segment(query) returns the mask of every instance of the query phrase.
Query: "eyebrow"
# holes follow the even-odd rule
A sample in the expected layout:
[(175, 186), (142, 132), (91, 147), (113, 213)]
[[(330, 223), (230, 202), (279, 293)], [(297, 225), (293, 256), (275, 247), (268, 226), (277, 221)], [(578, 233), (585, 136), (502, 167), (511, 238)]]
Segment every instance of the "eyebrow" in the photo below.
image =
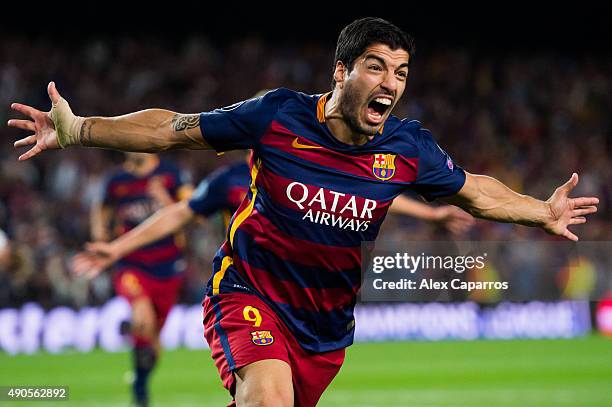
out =
[[(365, 60), (370, 59), (374, 59), (378, 61), (382, 65), (386, 67), (387, 65), (385, 61), (380, 57), (375, 55), (369, 54), (368, 53), (365, 57)], [(398, 70), (402, 68), (407, 68), (409, 67), (409, 63), (404, 63), (400, 65), (396, 70)]]

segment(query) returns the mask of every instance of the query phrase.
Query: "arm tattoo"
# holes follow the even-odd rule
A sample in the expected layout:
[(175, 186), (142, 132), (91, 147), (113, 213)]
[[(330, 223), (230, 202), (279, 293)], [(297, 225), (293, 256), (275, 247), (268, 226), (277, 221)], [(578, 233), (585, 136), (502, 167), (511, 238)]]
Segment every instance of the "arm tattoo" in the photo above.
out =
[(81, 127), (79, 134), (79, 141), (81, 145), (86, 146), (90, 146), (92, 145), (92, 141), (91, 137), (92, 127), (94, 126), (95, 122), (95, 121), (91, 119), (89, 120), (85, 120), (82, 126)]
[(199, 127), (200, 123), (200, 114), (177, 114), (172, 118), (172, 123), (174, 131), (184, 131), (195, 128)]

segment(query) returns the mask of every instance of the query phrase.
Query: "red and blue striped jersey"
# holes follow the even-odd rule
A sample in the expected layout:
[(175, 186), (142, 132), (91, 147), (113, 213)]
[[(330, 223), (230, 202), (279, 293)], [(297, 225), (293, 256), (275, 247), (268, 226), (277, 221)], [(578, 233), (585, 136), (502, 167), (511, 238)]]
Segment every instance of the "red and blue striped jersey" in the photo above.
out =
[(206, 217), (208, 217), (219, 211), (221, 212), (223, 217), (225, 228), (229, 227), (229, 223), (232, 215), (238, 208), (246, 195), (248, 190), (250, 169), (246, 162), (242, 161), (235, 164), (220, 168), (212, 173), (200, 182), (197, 187), (188, 203), (190, 208), (197, 214)]
[(412, 189), (428, 199), (455, 194), (465, 183), (465, 174), (437, 144), (430, 133), (417, 121), (401, 120), (391, 115), (385, 123), (382, 132), (362, 146), (348, 145), (336, 139), (325, 124), (324, 106), (328, 95), (308, 95), (279, 88), (260, 97), (200, 115), (202, 136), (217, 152), (235, 149), (253, 149), (249, 193), (232, 218), (226, 241), (219, 250), (213, 262), (213, 274), (208, 284), (207, 296), (240, 291), (253, 293), (267, 303), (283, 320), (302, 346), (309, 351), (324, 352), (346, 347), (352, 343), (354, 331), (353, 311), (361, 281), (361, 242), (375, 240), (392, 200), (405, 190)]
[[(150, 182), (154, 179), (161, 180), (165, 188), (174, 199), (178, 201), (181, 188), (186, 184), (179, 168), (170, 162), (162, 160), (155, 170), (145, 176), (140, 177), (122, 169), (108, 178), (104, 190), (103, 205), (111, 207), (114, 212), (113, 226), (114, 234), (118, 236), (129, 231), (161, 208), (160, 204), (147, 193)], [(135, 267), (155, 277), (164, 278), (170, 277), (182, 272), (185, 268), (182, 251), (178, 246), (173, 236), (168, 236), (132, 252), (117, 263), (117, 267)]]

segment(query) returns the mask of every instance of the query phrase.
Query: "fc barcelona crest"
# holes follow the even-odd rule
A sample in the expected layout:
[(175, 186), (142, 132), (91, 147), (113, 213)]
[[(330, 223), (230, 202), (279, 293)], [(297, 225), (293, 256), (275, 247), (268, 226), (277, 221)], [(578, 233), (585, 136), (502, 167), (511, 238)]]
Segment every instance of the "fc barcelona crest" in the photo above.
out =
[(395, 174), (396, 167), (394, 163), (396, 156), (395, 154), (374, 154), (374, 160), (372, 168), (374, 176), (379, 179), (385, 181), (391, 179)]
[(260, 346), (264, 346), (272, 344), (274, 341), (274, 339), (271, 333), (271, 331), (253, 331), (251, 332), (252, 338), (252, 342), (256, 345)]

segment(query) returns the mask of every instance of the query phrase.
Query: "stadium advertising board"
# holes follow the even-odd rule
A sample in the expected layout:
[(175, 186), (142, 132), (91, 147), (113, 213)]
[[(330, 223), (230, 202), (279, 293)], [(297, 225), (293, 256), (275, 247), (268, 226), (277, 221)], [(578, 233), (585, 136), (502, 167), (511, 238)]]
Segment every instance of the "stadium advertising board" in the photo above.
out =
[[(450, 303), (359, 304), (356, 313), (357, 324), (355, 338), (357, 342), (395, 340), (451, 340), (531, 338), (566, 338), (587, 335), (591, 329), (588, 303), (567, 301), (550, 303), (539, 302), (519, 303), (504, 303), (494, 306), (484, 307), (472, 302)], [(99, 347), (107, 351), (120, 351), (128, 349), (128, 340), (121, 336), (119, 326), (129, 315), (129, 305), (121, 298), (114, 298), (101, 307), (88, 307), (77, 311), (66, 307), (59, 307), (46, 311), (33, 302), (18, 309), (0, 309), (0, 349), (8, 354), (33, 353), (43, 350), (54, 354), (69, 350), (87, 352)], [(165, 349), (184, 347), (191, 349), (208, 348), (202, 334), (200, 305), (177, 305), (172, 310), (160, 336)]]

